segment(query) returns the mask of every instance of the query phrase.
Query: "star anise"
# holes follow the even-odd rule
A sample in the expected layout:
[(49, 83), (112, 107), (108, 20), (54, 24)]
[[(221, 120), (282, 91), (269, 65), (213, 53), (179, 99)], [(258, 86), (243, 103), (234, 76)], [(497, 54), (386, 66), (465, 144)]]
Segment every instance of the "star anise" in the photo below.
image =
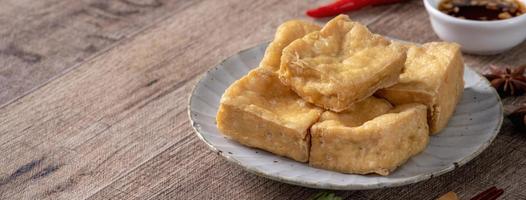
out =
[(491, 83), (491, 84), (498, 92), (501, 97), (510, 96), (516, 96), (524, 94), (526, 91), (526, 77), (523, 75), (526, 69), (526, 65), (521, 66), (513, 69), (510, 68), (500, 69), (492, 64), (490, 67), (490, 73), (484, 75)]
[(516, 127), (522, 130), (526, 130), (526, 103), (524, 104), (523, 104), (518, 108), (515, 110), (508, 116), (509, 118)]

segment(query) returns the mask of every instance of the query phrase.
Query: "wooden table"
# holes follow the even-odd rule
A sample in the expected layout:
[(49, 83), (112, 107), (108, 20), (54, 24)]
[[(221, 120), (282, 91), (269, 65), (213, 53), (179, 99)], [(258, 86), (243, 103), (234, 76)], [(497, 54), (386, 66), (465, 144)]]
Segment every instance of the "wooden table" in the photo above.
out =
[[(187, 110), (188, 95), (200, 74), (227, 57), (241, 50), (271, 39), (277, 26), (286, 20), (294, 18), (309, 19), (302, 13), (307, 9), (323, 3), (300, 0), (288, 1), (275, 0), (263, 1), (228, 0), (221, 1), (115, 0), (93, 0), (71, 1), (49, 0), (4, 0), (0, 9), (0, 134), (0, 199), (279, 199), (304, 199), (320, 191), (272, 181), (246, 172), (212, 152), (194, 134), (188, 121)], [(513, 128), (510, 121), (506, 119), (499, 135), (490, 147), (474, 160), (450, 173), (412, 185), (389, 189), (362, 191), (336, 191), (337, 195), (350, 199), (432, 199), (448, 191), (457, 191), (461, 197), (467, 198), (491, 186), (495, 185), (506, 190), (502, 199), (526, 199), (526, 136)], [(409, 1), (404, 3), (368, 8), (351, 14), (352, 18), (365, 24), (376, 33), (415, 42), (437, 41), (437, 37), (432, 31), (421, 1)], [(493, 56), (465, 56), (466, 63), (482, 73), (490, 63), (504, 66), (526, 63), (526, 42), (504, 54)], [(508, 110), (525, 98), (505, 99)]]

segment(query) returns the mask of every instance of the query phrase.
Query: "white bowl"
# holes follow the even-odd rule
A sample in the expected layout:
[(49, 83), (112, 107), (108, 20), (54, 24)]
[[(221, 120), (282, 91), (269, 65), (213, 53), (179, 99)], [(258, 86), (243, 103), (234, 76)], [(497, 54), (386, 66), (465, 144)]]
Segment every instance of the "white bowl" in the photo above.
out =
[[(519, 44), (526, 39), (526, 14), (508, 19), (504, 20), (488, 21), (482, 21), (461, 19), (445, 14), (438, 10), (438, 5), (441, 0), (423, 0), (426, 9), (429, 15), (432, 27), (436, 33), (442, 40), (459, 43), (462, 47), (462, 51), (469, 53), (487, 55), (500, 53), (509, 49)], [(526, 0), (519, 0), (522, 2), (526, 4)]]

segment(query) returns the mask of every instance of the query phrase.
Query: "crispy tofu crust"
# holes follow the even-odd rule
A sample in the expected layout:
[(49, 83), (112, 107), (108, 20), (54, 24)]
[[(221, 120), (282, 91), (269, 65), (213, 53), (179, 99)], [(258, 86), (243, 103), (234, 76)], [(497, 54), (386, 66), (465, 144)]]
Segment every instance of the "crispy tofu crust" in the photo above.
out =
[(319, 31), (315, 31), (291, 43), (283, 49), (279, 72), (280, 80), (292, 89), (305, 100), (326, 109), (338, 112), (349, 108), (351, 104), (362, 100), (372, 95), (376, 90), (390, 86), (397, 82), (405, 61), (405, 51), (402, 45), (392, 43), (388, 40), (379, 35), (373, 34), (364, 26), (350, 20), (346, 15), (340, 15), (331, 20)]
[(355, 104), (350, 109), (340, 113), (326, 111), (322, 116), (319, 122), (311, 127), (311, 148), (309, 164), (315, 167), (346, 173), (365, 174), (374, 173), (385, 176), (407, 161), (411, 157), (424, 150), (429, 140), (428, 127), (426, 117), (426, 106), (421, 104), (405, 104), (393, 108), (386, 100), (370, 97), (363, 101)]
[(245, 145), (258, 148), (302, 162), (308, 162), (310, 143), (310, 136), (308, 132), (309, 127), (317, 121), (323, 110), (306, 102), (289, 89), (282, 84), (275, 73), (267, 69), (261, 68), (256, 68), (247, 75), (234, 83), (228, 88), (222, 97), (220, 107), (216, 117), (218, 127), (221, 133), (238, 142)]
[(463, 92), (464, 84), (463, 77), (464, 65), (459, 45), (453, 43), (439, 42), (432, 42), (420, 46), (410, 45), (407, 54), (407, 58), (404, 71), (400, 76), (399, 83), (391, 87), (380, 90), (375, 94), (387, 99), (393, 104), (420, 103), (427, 105), (429, 110), (428, 115), (431, 134), (436, 134), (446, 127), (449, 120), (453, 114), (456, 106), (460, 100)]
[(274, 40), (270, 43), (265, 52), (265, 54), (260, 64), (260, 67), (268, 69), (272, 71), (278, 71), (280, 67), (280, 63), (283, 49), (295, 40), (303, 37), (307, 34), (315, 31), (319, 31), (321, 28), (320, 26), (315, 24), (299, 20), (291, 20), (286, 22), (279, 26), (274, 37)]
[(437, 133), (446, 126), (463, 92), (463, 62), (459, 46), (451, 43), (437, 42), (417, 46), (392, 42), (371, 32), (364, 26), (351, 20), (344, 14), (329, 21), (323, 28), (315, 24), (297, 20), (288, 21), (279, 27), (259, 66), (231, 85), (222, 96), (216, 119), (217, 125), (222, 134), (244, 145), (261, 149), (302, 162), (307, 162), (312, 166), (344, 173), (388, 175), (413, 156), (423, 151), (429, 142), (429, 135)]

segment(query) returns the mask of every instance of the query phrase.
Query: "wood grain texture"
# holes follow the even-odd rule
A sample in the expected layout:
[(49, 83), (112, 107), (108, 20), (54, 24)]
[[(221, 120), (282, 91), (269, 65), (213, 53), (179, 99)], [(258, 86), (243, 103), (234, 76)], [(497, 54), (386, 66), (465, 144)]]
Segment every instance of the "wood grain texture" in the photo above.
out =
[(93, 0), (71, 1), (49, 0), (42, 1), (24, 0), (5, 0), (0, 8), (0, 67), (0, 106), (15, 97), (22, 95), (52, 78), (58, 76), (66, 70), (107, 50), (123, 39), (139, 33), (147, 27), (194, 4), (198, 4), (200, 2), (184, 1), (149, 0)]
[[(140, 1), (136, 0), (102, 1), (12, 1), (0, 8), (0, 22), (10, 29), (0, 31), (0, 48), (0, 94), (0, 102), (17, 99), (0, 108), (0, 199), (304, 199), (319, 191), (272, 181), (246, 172), (212, 152), (195, 136), (188, 122), (186, 106), (189, 93), (201, 73), (235, 52), (271, 39), (277, 26), (289, 18), (305, 18), (303, 11), (317, 3), (304, 1), (245, 1), (239, 0), (217, 1)], [(349, 199), (433, 199), (452, 189), (465, 199), (493, 185), (505, 188), (504, 199), (526, 199), (526, 175), (526, 135), (517, 132), (506, 119), (501, 132), (493, 144), (476, 159), (454, 171), (424, 182), (397, 188), (362, 191), (337, 191), (337, 194)], [(421, 1), (410, 1), (399, 4), (374, 7), (351, 13), (351, 17), (369, 26), (373, 31), (393, 37), (416, 42), (424, 42), (438, 40), (431, 28)], [(488, 63), (511, 65), (526, 63), (526, 43), (504, 54), (495, 56), (466, 56), (466, 63), (483, 72)], [(19, 88), (22, 93), (45, 82), (56, 74), (60, 75), (20, 98), (21, 92), (6, 92), (6, 88)], [(83, 14), (77, 18), (67, 14), (79, 9), (95, 15)], [(518, 98), (504, 101), (508, 107), (526, 99)], [(86, 28), (91, 22), (100, 24), (100, 29), (94, 28)], [(94, 51), (88, 54), (78, 47), (88, 47)], [(116, 23), (106, 17), (118, 18)], [(53, 22), (61, 25), (53, 28)], [(110, 41), (105, 37), (118, 38)]]

